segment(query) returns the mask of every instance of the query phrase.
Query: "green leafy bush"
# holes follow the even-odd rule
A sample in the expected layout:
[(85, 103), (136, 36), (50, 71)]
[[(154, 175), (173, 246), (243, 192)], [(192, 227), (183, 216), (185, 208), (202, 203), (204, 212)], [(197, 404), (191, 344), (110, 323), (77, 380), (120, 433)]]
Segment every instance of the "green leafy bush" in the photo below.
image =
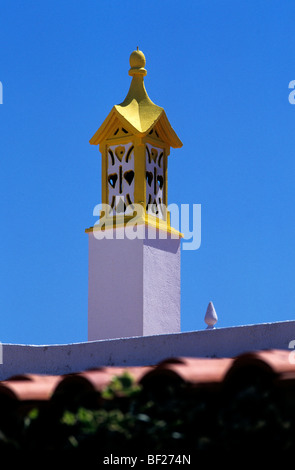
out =
[(139, 387), (127, 373), (119, 377), (115, 377), (108, 387), (100, 394), (96, 394), (96, 404), (90, 407), (80, 405), (86, 401), (84, 396), (76, 396), (74, 401), (53, 400), (24, 414), (21, 419), (17, 413), (9, 413), (10, 427), (4, 422), (0, 436), (0, 448), (15, 452), (24, 450), (33, 452), (39, 450), (48, 453), (62, 452), (70, 457), (80, 454), (96, 457), (110, 454), (125, 455), (136, 455), (147, 453), (157, 453), (190, 454), (207, 457), (225, 452), (249, 452), (264, 453), (293, 451), (295, 439), (295, 403), (293, 390), (289, 388), (279, 389), (264, 378), (254, 374), (216, 388), (192, 388), (182, 382), (160, 378)]

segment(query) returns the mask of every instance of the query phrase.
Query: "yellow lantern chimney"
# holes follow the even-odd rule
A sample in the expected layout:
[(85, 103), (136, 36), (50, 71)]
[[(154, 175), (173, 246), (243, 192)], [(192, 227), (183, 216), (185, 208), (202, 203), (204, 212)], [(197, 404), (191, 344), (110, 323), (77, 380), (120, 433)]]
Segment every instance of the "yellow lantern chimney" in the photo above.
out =
[(146, 91), (144, 83), (144, 77), (147, 73), (145, 68), (146, 60), (144, 54), (138, 48), (130, 54), (130, 67), (129, 74), (132, 78), (129, 91), (124, 101), (120, 105), (115, 105), (102, 124), (90, 140), (91, 145), (98, 145), (102, 156), (102, 203), (109, 207), (103, 218), (103, 226), (113, 225), (124, 224), (133, 216), (134, 203), (142, 206), (141, 223), (154, 226), (169, 232), (174, 231), (170, 226), (170, 216), (166, 209), (168, 204), (167, 191), (167, 158), (170, 153), (170, 147), (177, 148), (181, 147), (182, 143), (171, 126), (163, 108), (156, 105), (151, 101)]

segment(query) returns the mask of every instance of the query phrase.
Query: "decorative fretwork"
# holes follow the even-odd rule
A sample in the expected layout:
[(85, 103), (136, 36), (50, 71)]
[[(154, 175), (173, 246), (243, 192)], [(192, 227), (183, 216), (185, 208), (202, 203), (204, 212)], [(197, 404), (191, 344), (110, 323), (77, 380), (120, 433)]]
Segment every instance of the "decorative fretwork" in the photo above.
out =
[(113, 145), (108, 148), (108, 159), (107, 176), (108, 186), (107, 184), (108, 203), (112, 209), (112, 215), (128, 213), (127, 208), (131, 206), (131, 209), (134, 202), (134, 181), (135, 177), (134, 168), (134, 147), (131, 143), (123, 145)]
[(156, 129), (154, 128), (153, 127), (149, 133), (150, 136), (157, 139), (160, 139), (159, 135)]
[(164, 163), (163, 165), (164, 157), (164, 150), (160, 148), (157, 148), (150, 144), (146, 144), (146, 211), (160, 218), (164, 218), (164, 214), (162, 204), (163, 204), (164, 182)]
[(119, 160), (121, 163), (122, 161), (122, 159), (125, 153), (125, 147), (123, 146), (117, 146), (115, 149), (115, 154)]
[(113, 134), (113, 137), (120, 137), (125, 136), (129, 134), (128, 130), (127, 130), (123, 127), (117, 127)]

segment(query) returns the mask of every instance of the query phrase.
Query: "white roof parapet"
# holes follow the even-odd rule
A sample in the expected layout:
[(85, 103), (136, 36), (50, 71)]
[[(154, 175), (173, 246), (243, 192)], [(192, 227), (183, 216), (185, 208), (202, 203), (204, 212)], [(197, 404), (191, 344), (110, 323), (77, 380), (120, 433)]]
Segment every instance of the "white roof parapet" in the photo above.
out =
[(207, 329), (214, 329), (215, 327), (216, 322), (217, 324), (218, 319), (213, 303), (210, 301), (208, 305), (204, 320), (207, 325)]
[(120, 367), (154, 365), (170, 357), (233, 357), (246, 352), (267, 349), (280, 349), (289, 350), (291, 355), (295, 350), (289, 343), (295, 339), (295, 321), (278, 322), (252, 325), (243, 325), (239, 326), (160, 335), (135, 337), (60, 345), (32, 345), (2, 344), (3, 350), (3, 362), (0, 366), (0, 381), (12, 376), (27, 373), (48, 374), (53, 375), (71, 373), (97, 367), (116, 366)]

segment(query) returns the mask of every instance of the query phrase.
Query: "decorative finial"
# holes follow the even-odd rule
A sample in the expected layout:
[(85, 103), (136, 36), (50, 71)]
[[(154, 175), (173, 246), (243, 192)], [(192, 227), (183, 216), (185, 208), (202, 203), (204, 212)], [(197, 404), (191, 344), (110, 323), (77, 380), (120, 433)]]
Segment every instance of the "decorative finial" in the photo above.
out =
[(215, 327), (214, 325), (217, 323), (218, 319), (213, 303), (210, 301), (208, 305), (204, 320), (207, 325), (207, 329), (214, 329)]
[(130, 56), (129, 62), (131, 67), (129, 71), (129, 75), (131, 76), (138, 75), (144, 76), (148, 73), (147, 72), (144, 67), (146, 63), (146, 60), (144, 55), (142, 51), (140, 51), (137, 46), (137, 50), (133, 51)]

